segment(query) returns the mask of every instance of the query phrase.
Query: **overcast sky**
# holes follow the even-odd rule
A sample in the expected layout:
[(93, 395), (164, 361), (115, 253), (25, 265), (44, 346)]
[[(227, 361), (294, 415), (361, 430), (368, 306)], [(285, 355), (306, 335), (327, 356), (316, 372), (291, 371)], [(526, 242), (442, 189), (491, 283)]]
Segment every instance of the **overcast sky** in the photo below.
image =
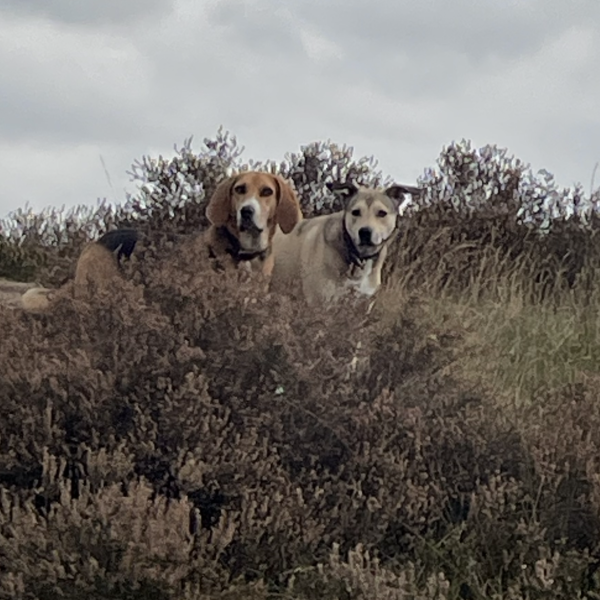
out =
[[(353, 146), (357, 155), (374, 155), (385, 173), (408, 185), (434, 163), (443, 145), (465, 137), (478, 146), (490, 143), (504, 147), (537, 170), (545, 167), (566, 187), (580, 180), (588, 191), (595, 162), (600, 161), (600, 1), (593, 0), (211, 0), (0, 0), (0, 217), (27, 202), (36, 209), (51, 205), (94, 204), (98, 198), (123, 202), (126, 190), (136, 190), (126, 173), (135, 159), (145, 155), (173, 155), (173, 146), (193, 134), (195, 150), (222, 125), (246, 148), (243, 159), (279, 159), (309, 142), (328, 139)], [(104, 160), (113, 185), (108, 182), (100, 157)]]

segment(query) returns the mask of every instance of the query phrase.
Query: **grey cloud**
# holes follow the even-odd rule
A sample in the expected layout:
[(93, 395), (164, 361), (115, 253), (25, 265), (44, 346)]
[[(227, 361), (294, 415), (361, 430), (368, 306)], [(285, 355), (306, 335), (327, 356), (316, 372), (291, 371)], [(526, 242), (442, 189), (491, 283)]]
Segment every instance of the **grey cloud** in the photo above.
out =
[[(102, 196), (107, 185), (97, 154), (105, 155), (117, 194), (130, 185), (125, 171), (143, 154), (170, 154), (174, 144), (193, 134), (195, 149), (222, 124), (247, 148), (243, 158), (276, 159), (308, 142), (328, 139), (355, 146), (357, 154), (374, 154), (387, 173), (408, 183), (435, 161), (442, 146), (462, 137), (473, 139), (475, 144), (497, 143), (537, 168), (547, 167), (566, 185), (579, 178), (588, 181), (594, 161), (600, 159), (595, 108), (600, 92), (593, 78), (584, 79), (590, 59), (566, 61), (550, 73), (540, 71), (560, 52), (588, 53), (588, 46), (579, 51), (572, 42), (534, 58), (538, 50), (576, 25), (589, 25), (600, 9), (586, 0), (577, 3), (525, 0), (500, 5), (462, 0), (455, 2), (362, 1), (258, 0), (205, 2), (177, 0), (176, 10), (150, 20), (133, 20), (127, 29), (97, 17), (98, 6), (79, 21), (69, 14), (70, 24), (48, 34), (44, 23), (40, 44), (34, 18), (26, 32), (40, 47), (11, 57), (0, 39), (3, 110), (0, 114), (0, 140), (13, 165), (29, 162), (32, 146), (46, 148), (34, 157), (39, 162), (47, 155), (46, 171), (21, 192), (22, 175), (12, 168), (0, 182), (0, 214), (35, 196), (39, 205)], [(336, 44), (323, 58), (305, 51), (306, 33)], [(54, 176), (52, 165), (60, 147), (63, 156)], [(102, 28), (89, 37), (89, 24), (103, 22)], [(23, 33), (19, 29), (10, 42), (18, 46)], [(81, 156), (63, 150), (81, 147)], [(69, 173), (69, 191), (65, 192), (65, 173)]]
[(172, 7), (172, 0), (103, 0), (88, 2), (80, 0), (4, 0), (0, 6), (0, 12), (42, 16), (62, 23), (89, 26), (112, 24), (127, 24), (151, 16), (155, 17), (170, 11)]
[[(585, 191), (589, 193), (592, 174), (596, 162), (600, 161), (600, 121), (583, 117), (579, 122), (563, 120), (543, 123), (539, 128), (537, 134), (537, 139), (540, 146), (540, 162), (542, 167), (555, 174), (580, 172), (580, 181)], [(600, 172), (596, 172), (595, 188), (600, 187)], [(565, 180), (568, 186), (576, 183), (575, 177)], [(563, 153), (564, 148), (570, 149), (569, 153)]]
[[(271, 0), (228, 0), (219, 3), (213, 14), (216, 23), (228, 23), (232, 38), (240, 37), (256, 51), (273, 52), (275, 45), (280, 54), (290, 59), (297, 56), (299, 28), (308, 27), (336, 43), (344, 52), (344, 61), (323, 66), (330, 78), (342, 81), (350, 81), (362, 77), (386, 93), (398, 93), (417, 98), (452, 93), (476, 74), (496, 69), (499, 61), (513, 61), (525, 58), (556, 37), (568, 26), (600, 21), (600, 4), (594, 0), (583, 0), (577, 3), (543, 0), (525, 0), (509, 4), (459, 0), (445, 5), (439, 2), (415, 2), (411, 0), (391, 0), (366, 3), (362, 0), (302, 0), (282, 0), (275, 11)], [(282, 16), (285, 10), (291, 16), (288, 24)]]
[[(110, 57), (100, 57), (93, 54), (80, 61), (76, 52), (64, 59), (64, 51), (46, 64), (39, 64), (35, 59), (35, 50), (25, 55), (0, 55), (0, 69), (3, 73), (2, 96), (3, 100), (0, 115), (0, 135), (5, 141), (52, 140), (61, 143), (71, 143), (97, 141), (123, 141), (129, 138), (143, 137), (143, 130), (151, 131), (151, 111), (140, 110), (139, 101), (144, 97), (135, 87), (144, 84), (144, 77), (136, 73), (115, 73), (120, 67), (118, 59), (111, 62)], [(98, 74), (98, 61), (105, 71)]]
[(283, 55), (289, 58), (302, 58), (303, 52), (297, 30), (281, 11), (276, 9), (271, 2), (245, 9), (238, 0), (221, 0), (211, 6), (208, 12), (211, 23), (218, 27), (224, 28), (227, 32), (223, 39), (224, 43), (240, 45), (252, 50), (253, 53)]
[(5, 141), (38, 141), (64, 143), (97, 142), (124, 142), (130, 139), (151, 138), (152, 121), (147, 114), (139, 114), (133, 108), (127, 111), (116, 105), (106, 105), (90, 102), (73, 106), (68, 108), (60, 102), (60, 98), (47, 98), (42, 101), (36, 96), (24, 96), (21, 91), (8, 89), (3, 98), (3, 107), (0, 113), (0, 134)]
[(322, 4), (314, 0), (294, 4), (294, 10), (305, 20), (318, 26), (322, 32), (350, 49), (387, 52), (408, 51), (416, 57), (427, 56), (441, 50), (466, 54), (475, 63), (491, 57), (517, 58), (534, 50), (569, 24), (592, 22), (600, 16), (600, 5), (594, 0), (583, 0), (577, 3), (564, 3), (559, 0), (523, 0), (511, 3), (481, 2), (474, 0), (456, 0), (449, 4), (437, 2), (414, 2), (410, 0), (392, 0), (366, 3), (354, 0), (335, 0)]

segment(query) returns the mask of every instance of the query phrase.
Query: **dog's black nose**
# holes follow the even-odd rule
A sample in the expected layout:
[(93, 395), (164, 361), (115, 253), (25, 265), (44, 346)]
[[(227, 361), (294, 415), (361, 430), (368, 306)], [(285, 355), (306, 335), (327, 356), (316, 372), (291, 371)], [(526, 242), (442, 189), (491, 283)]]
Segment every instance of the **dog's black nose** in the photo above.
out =
[(251, 206), (244, 206), (243, 208), (242, 206), (240, 213), (242, 220), (247, 221), (252, 221), (254, 214), (254, 208)]
[(367, 227), (364, 227), (359, 229), (358, 233), (359, 235), (360, 243), (364, 245), (371, 245), (372, 243), (372, 234), (371, 229)]

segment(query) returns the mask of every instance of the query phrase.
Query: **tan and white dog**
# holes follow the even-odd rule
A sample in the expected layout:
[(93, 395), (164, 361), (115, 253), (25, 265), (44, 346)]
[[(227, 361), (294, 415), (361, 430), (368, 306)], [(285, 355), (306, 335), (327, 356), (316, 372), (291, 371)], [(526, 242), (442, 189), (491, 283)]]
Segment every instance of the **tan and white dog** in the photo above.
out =
[(351, 183), (326, 184), (330, 191), (343, 197), (345, 202), (344, 209), (335, 213), (304, 219), (287, 235), (276, 235), (273, 244), (275, 261), (270, 284), (270, 292), (287, 293), (298, 298), (302, 297), (311, 305), (334, 301), (353, 290), (366, 297), (372, 296), (380, 288), (382, 267), (387, 255), (388, 249), (397, 232), (400, 205), (406, 194), (419, 194), (420, 188), (402, 185), (393, 185), (384, 190), (379, 190), (356, 186)]
[[(123, 256), (130, 257), (138, 240), (138, 235), (135, 229), (120, 229), (107, 232), (97, 240), (86, 245), (79, 257), (76, 268), (74, 282), (74, 293), (76, 297), (84, 297), (95, 289), (104, 288), (115, 284), (121, 277), (121, 260)], [(26, 291), (21, 297), (21, 307), (30, 312), (42, 311), (49, 307), (57, 290), (40, 287), (36, 287)]]
[(218, 185), (208, 204), (206, 214), (211, 225), (203, 238), (212, 258), (225, 257), (236, 266), (247, 261), (251, 266), (257, 265), (264, 274), (269, 276), (273, 267), (272, 240), (277, 230), (287, 235), (303, 217), (298, 198), (291, 186), (279, 176), (264, 172), (248, 171), (227, 178)]

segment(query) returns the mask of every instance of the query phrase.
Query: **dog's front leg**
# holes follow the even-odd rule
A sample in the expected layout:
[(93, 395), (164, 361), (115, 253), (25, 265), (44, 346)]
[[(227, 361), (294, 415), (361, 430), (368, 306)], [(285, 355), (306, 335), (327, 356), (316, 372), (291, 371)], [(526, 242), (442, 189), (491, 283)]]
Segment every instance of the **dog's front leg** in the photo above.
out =
[(262, 271), (265, 276), (270, 279), (274, 266), (274, 255), (272, 251), (263, 261)]
[(381, 285), (382, 281), (382, 272), (383, 264), (386, 258), (387, 254), (387, 248), (383, 248), (373, 266), (371, 273), (369, 277), (369, 288), (373, 291), (372, 295), (378, 290)]

